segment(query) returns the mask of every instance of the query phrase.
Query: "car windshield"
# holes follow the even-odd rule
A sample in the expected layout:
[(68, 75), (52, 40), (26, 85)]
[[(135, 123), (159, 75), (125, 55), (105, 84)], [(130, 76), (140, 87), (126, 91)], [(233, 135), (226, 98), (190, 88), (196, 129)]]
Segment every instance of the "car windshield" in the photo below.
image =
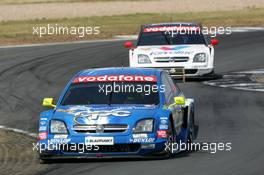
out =
[(181, 33), (176, 34), (176, 33), (172, 35), (172, 34), (167, 33), (163, 32), (142, 32), (138, 41), (137, 45), (140, 46), (159, 45), (174, 45), (193, 44), (205, 44), (205, 40), (203, 35), (200, 33), (191, 33), (179, 34)]
[(98, 82), (94, 83), (88, 82), (90, 83), (83, 83), (71, 84), (64, 97), (61, 103), (62, 106), (69, 105), (94, 105), (109, 104), (107, 105), (116, 104), (136, 104), (151, 105), (155, 105), (159, 104), (159, 94), (157, 89), (156, 82)]

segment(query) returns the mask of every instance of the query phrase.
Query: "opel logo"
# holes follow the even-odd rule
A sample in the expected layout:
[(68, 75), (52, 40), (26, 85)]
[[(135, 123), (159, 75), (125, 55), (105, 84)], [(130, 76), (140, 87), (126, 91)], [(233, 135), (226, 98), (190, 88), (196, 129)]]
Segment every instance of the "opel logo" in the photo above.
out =
[(173, 57), (169, 57), (169, 62), (174, 62), (174, 58)]
[(96, 133), (103, 133), (104, 131), (104, 129), (103, 125), (98, 124), (96, 127)]
[(176, 73), (176, 69), (175, 68), (171, 68), (169, 72), (172, 73)]

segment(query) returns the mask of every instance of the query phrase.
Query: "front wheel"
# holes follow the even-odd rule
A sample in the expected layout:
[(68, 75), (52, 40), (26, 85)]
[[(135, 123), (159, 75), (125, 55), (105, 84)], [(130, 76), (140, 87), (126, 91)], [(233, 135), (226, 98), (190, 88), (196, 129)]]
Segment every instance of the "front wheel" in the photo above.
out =
[(42, 164), (49, 164), (53, 162), (53, 160), (49, 159), (47, 159), (39, 158), (39, 163)]
[(48, 164), (49, 162), (47, 160), (43, 159), (39, 159), (39, 163), (42, 164)]
[(194, 118), (192, 117), (189, 122), (190, 122), (188, 128), (188, 139), (187, 137), (188, 141), (186, 142), (190, 143), (193, 143), (194, 137)]
[(169, 126), (167, 134), (167, 141), (165, 146), (166, 146), (165, 150), (166, 154), (165, 152), (165, 157), (170, 158), (174, 155), (172, 149), (173, 151), (173, 145), (175, 142), (175, 134), (174, 134), (172, 122), (170, 120), (169, 125)]

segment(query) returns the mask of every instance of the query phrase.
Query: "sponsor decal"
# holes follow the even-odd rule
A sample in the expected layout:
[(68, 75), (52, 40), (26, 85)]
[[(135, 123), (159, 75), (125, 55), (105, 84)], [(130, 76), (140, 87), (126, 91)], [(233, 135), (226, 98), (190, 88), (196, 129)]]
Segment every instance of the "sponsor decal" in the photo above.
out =
[(131, 113), (128, 111), (121, 111), (112, 110), (108, 111), (83, 111), (77, 112), (75, 113), (74, 122), (78, 124), (85, 124), (90, 120), (96, 120), (100, 117), (106, 117), (113, 116), (122, 117), (126, 117), (130, 115)]
[(143, 32), (147, 32), (145, 33), (152, 32), (159, 32), (174, 31), (183, 31), (181, 30), (190, 31), (199, 31), (200, 29), (199, 27), (193, 26), (160, 26), (156, 27), (152, 27), (144, 28)]
[(107, 117), (111, 115), (114, 116), (122, 117), (126, 117), (130, 115), (130, 112), (128, 111), (118, 111), (113, 110), (109, 111), (95, 111), (84, 113), (84, 111), (80, 112), (78, 112), (74, 115), (79, 116), (83, 116), (90, 117), (92, 119), (97, 119), (99, 117)]
[(38, 138), (38, 140), (43, 140), (47, 139), (47, 132), (40, 132)]
[(135, 138), (147, 138), (149, 136), (146, 134), (133, 134), (132, 137)]
[(47, 129), (47, 118), (41, 118), (39, 122), (39, 131), (46, 131)]
[(194, 53), (194, 51), (187, 51), (175, 50), (177, 51), (173, 50), (168, 50), (170, 51), (163, 50), (165, 51), (154, 51), (150, 53), (150, 56), (154, 56), (165, 55), (163, 56), (168, 55), (174, 55), (178, 54), (185, 55), (190, 55)]
[(152, 49), (153, 48), (139, 48), (139, 50), (146, 51), (148, 51)]
[(71, 139), (67, 138), (69, 139), (59, 138), (52, 138), (54, 139), (49, 139), (49, 143), (52, 144), (65, 144), (71, 141)]
[(168, 129), (168, 125), (166, 124), (161, 124), (160, 126), (159, 124), (159, 129), (162, 130), (167, 130)]
[(47, 124), (47, 119), (45, 118), (41, 118), (40, 121), (40, 125), (43, 126)]
[[(85, 106), (74, 106), (67, 109), (58, 109), (57, 112), (65, 112), (67, 113), (75, 116), (74, 118), (74, 122), (77, 124), (85, 124), (89, 123), (89, 121), (93, 120), (97, 120), (100, 118), (104, 119), (104, 117), (114, 116), (121, 117), (127, 117), (131, 115), (130, 111), (126, 111), (128, 110), (137, 109), (145, 109), (146, 107), (139, 108), (137, 107), (133, 107), (119, 108), (121, 107), (115, 108), (113, 110), (112, 106), (111, 108), (108, 107), (96, 108), (96, 110), (93, 110), (93, 108)], [(148, 108), (153, 108), (156, 106), (148, 106)]]
[[(149, 48), (146, 50), (151, 50), (150, 55), (151, 56), (168, 55), (166, 56), (178, 54), (186, 55), (190, 55), (194, 53), (194, 51), (187, 50), (183, 50), (183, 49), (190, 48), (190, 46), (180, 46), (170, 47), (162, 46), (164, 47), (159, 47)], [(143, 50), (145, 49), (140, 49)]]
[(47, 130), (47, 126), (40, 126), (39, 129), (39, 131), (46, 131)]
[(82, 76), (76, 77), (73, 81), (73, 83), (79, 83), (96, 82), (157, 82), (156, 76), (150, 76), (132, 75), (104, 75), (102, 76)]
[(45, 121), (40, 121), (40, 125), (42, 126), (47, 124), (47, 122)]
[(70, 109), (58, 109), (57, 112), (63, 112), (71, 114), (75, 113), (74, 112), (74, 111)]
[(160, 138), (167, 138), (167, 131), (165, 130), (158, 130), (157, 133), (157, 137)]
[(168, 120), (167, 122), (167, 119), (162, 119), (160, 120), (161, 124), (167, 124)]
[(69, 136), (68, 135), (62, 134), (58, 134), (54, 135), (55, 140), (56, 139), (61, 139), (59, 138), (65, 139)]
[(114, 145), (114, 138), (112, 137), (91, 137), (87, 136), (89, 137), (85, 137), (85, 145)]
[(155, 138), (134, 138), (129, 140), (132, 142), (135, 143), (145, 143), (154, 142), (155, 140)]
[(130, 139), (131, 142), (136, 143), (143, 143), (154, 142), (155, 140), (155, 138), (149, 138), (147, 134), (142, 133), (140, 134), (133, 134), (132, 137), (134, 138)]
[[(157, 107), (154, 105), (146, 105), (142, 106), (135, 106), (119, 107), (99, 107), (95, 109), (98, 111), (124, 111), (138, 109), (146, 109), (146, 108), (150, 109), (154, 109)], [(94, 108), (86, 106), (79, 106), (75, 105), (77, 106), (72, 106), (66, 109), (57, 109), (56, 112), (64, 112), (70, 114), (76, 114), (74, 113), (85, 111), (94, 112), (93, 110)]]
[(174, 51), (183, 49), (188, 48), (190, 47), (188, 46), (177, 46), (175, 47), (163, 47), (159, 48), (160, 50), (169, 51), (173, 50)]

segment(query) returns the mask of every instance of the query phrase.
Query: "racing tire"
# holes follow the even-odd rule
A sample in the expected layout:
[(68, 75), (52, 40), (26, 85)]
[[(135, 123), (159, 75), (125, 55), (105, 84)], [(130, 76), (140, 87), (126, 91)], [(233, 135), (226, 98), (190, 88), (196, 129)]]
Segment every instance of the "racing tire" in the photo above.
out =
[(171, 150), (173, 146), (173, 142), (174, 144), (176, 140), (175, 139), (175, 135), (173, 131), (173, 126), (171, 121), (169, 121), (169, 126), (167, 136), (167, 140), (166, 144), (170, 146), (168, 147), (171, 149), (167, 150), (165, 148), (165, 158), (170, 158), (174, 156), (174, 154)]

